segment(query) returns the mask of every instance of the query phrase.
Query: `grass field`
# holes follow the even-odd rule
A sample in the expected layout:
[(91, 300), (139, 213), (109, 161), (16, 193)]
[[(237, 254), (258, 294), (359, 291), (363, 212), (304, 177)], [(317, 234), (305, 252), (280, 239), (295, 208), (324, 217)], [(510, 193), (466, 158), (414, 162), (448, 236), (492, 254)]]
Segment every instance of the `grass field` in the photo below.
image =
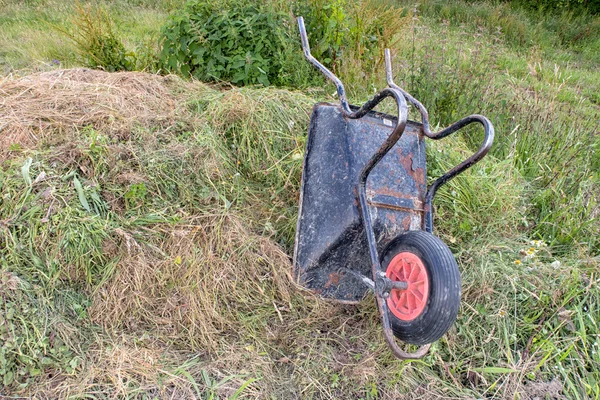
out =
[[(318, 101), (335, 101), (333, 85), (302, 90), (206, 84), (170, 75), (84, 69), (75, 44), (61, 31), (73, 29), (75, 6), (59, 0), (0, 0), (0, 388), (0, 398), (331, 398), (376, 399), (423, 398), (600, 399), (600, 219), (600, 153), (600, 17), (570, 12), (538, 14), (506, 3), (430, 1), (394, 4), (405, 24), (394, 50), (395, 81), (428, 107), (434, 126), (442, 127), (472, 112), (487, 115), (496, 127), (497, 139), (487, 159), (441, 189), (436, 200), (435, 233), (450, 245), (463, 276), (463, 300), (456, 325), (419, 361), (396, 361), (385, 345), (372, 296), (356, 306), (327, 303), (296, 285), (290, 274), (303, 155), (311, 107)], [(154, 52), (161, 27), (182, 2), (171, 0), (121, 0), (102, 2), (126, 48), (144, 55)], [(429, 174), (435, 178), (475, 150), (482, 133), (475, 130), (428, 146)], [(343, 74), (353, 103), (361, 103), (386, 84), (382, 68), (358, 75), (350, 62)]]

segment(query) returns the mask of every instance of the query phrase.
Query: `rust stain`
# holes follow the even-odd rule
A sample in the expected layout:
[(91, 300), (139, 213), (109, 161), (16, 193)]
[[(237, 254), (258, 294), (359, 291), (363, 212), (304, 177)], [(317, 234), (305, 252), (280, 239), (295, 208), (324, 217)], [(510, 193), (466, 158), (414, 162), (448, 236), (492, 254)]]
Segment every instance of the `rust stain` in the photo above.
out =
[(396, 214), (394, 213), (390, 213), (388, 216), (388, 220), (393, 224), (396, 224)]
[(413, 160), (413, 154), (410, 152), (406, 155), (401, 154), (400, 159), (400, 161), (402, 165), (407, 173), (411, 174), (412, 170)]
[(417, 168), (412, 175), (417, 183), (417, 184), (421, 185), (425, 185), (426, 183), (425, 173), (423, 168)]
[(369, 189), (367, 195), (371, 196), (376, 195), (385, 195), (389, 196), (405, 198), (410, 198), (405, 196), (401, 193), (396, 190), (385, 187), (381, 186), (383, 187), (378, 187), (375, 189)]
[(400, 162), (407, 174), (413, 178), (418, 185), (424, 185), (426, 180), (425, 176), (424, 169), (421, 167), (414, 169), (414, 162), (413, 158), (414, 156), (412, 152), (405, 154), (403, 153), (402, 148), (398, 148), (397, 152), (399, 156)]
[(376, 195), (381, 195), (394, 197), (403, 199), (412, 200), (419, 208), (422, 202), (419, 197), (424, 194), (420, 193), (412, 194), (408, 194), (400, 192), (396, 190), (391, 189), (387, 187), (379, 187), (375, 189), (369, 189), (366, 194), (371, 198)]
[(336, 272), (333, 272), (328, 275), (328, 280), (324, 286), (325, 289), (327, 289), (331, 287), (333, 285), (338, 285), (341, 277), (340, 278), (340, 274)]
[(404, 231), (408, 231), (410, 227), (411, 219), (410, 215), (406, 215), (408, 216), (405, 216), (402, 222), (402, 226), (404, 230)]

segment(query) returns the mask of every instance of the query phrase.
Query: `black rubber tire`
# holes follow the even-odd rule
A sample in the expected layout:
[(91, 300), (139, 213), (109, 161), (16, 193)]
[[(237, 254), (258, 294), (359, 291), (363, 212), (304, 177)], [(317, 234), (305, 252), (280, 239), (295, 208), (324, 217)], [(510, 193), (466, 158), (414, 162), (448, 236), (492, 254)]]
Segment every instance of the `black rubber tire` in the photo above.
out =
[(394, 335), (401, 340), (409, 344), (422, 345), (434, 342), (443, 336), (453, 325), (459, 310), (461, 295), (461, 278), (455, 258), (448, 247), (438, 238), (432, 234), (425, 231), (409, 231), (394, 238), (383, 251), (381, 262), (382, 269), (386, 271), (392, 259), (401, 252), (410, 252), (420, 258), (427, 272), (429, 280), (429, 295), (427, 303), (422, 313), (412, 321), (403, 321), (398, 318), (390, 311), (389, 315)]

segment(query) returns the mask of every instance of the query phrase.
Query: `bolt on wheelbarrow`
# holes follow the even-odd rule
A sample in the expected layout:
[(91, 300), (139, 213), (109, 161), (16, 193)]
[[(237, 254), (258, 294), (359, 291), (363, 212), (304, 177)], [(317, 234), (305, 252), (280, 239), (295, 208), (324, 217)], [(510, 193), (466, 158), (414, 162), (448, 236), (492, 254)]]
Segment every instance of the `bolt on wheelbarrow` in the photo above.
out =
[[(461, 278), (455, 258), (448, 247), (433, 234), (433, 216), (432, 201), (441, 186), (479, 161), (487, 154), (493, 142), (495, 128), (485, 116), (471, 115), (438, 132), (431, 132), (427, 110), (421, 103), (393, 82), (390, 51), (385, 49), (387, 86), (361, 107), (348, 104), (343, 83), (329, 70), (311, 55), (303, 18), (299, 16), (298, 21), (304, 55), (322, 74), (336, 86), (339, 104), (317, 103), (312, 110), (304, 161), (293, 263), (295, 276), (299, 283), (325, 298), (347, 303), (358, 303), (371, 290), (375, 295), (386, 341), (395, 356), (401, 359), (416, 359), (426, 354), (431, 343), (443, 336), (453, 325), (459, 309), (461, 293)], [(484, 140), (477, 152), (427, 186), (425, 139), (440, 140), (473, 123), (482, 124), (484, 131)], [(396, 102), (396, 116), (373, 111), (374, 107), (388, 96)], [(407, 120), (409, 102), (421, 115), (421, 123)], [(395, 337), (406, 343), (420, 346), (414, 353), (402, 350)]]

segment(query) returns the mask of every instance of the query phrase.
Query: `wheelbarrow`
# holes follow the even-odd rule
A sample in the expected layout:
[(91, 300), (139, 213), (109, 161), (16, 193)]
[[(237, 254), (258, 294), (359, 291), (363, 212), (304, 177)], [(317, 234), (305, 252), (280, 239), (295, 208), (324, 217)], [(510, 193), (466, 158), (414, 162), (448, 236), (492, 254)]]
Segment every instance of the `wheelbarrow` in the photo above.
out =
[[(308, 61), (336, 86), (339, 104), (317, 103), (312, 110), (304, 160), (293, 264), (295, 277), (300, 284), (326, 298), (345, 303), (358, 303), (370, 291), (374, 293), (382, 323), (385, 340), (395, 356), (401, 359), (415, 359), (424, 356), (432, 343), (442, 337), (452, 326), (458, 313), (461, 295), (461, 278), (455, 258), (449, 248), (433, 234), (433, 216), (432, 201), (441, 186), (479, 161), (487, 154), (493, 142), (495, 128), (485, 116), (471, 115), (436, 133), (431, 131), (427, 110), (421, 103), (393, 82), (390, 52), (385, 49), (385, 65), (388, 87), (383, 89), (361, 107), (349, 105), (343, 84), (335, 75), (311, 55), (303, 18), (299, 16), (298, 21), (303, 51)], [(440, 140), (473, 123), (482, 124), (484, 131), (484, 142), (475, 154), (427, 185), (425, 139)], [(389, 96), (395, 101), (396, 116), (373, 111), (374, 107)], [(407, 120), (409, 102), (421, 115), (421, 123)], [(418, 347), (413, 353), (403, 350), (395, 338)]]

